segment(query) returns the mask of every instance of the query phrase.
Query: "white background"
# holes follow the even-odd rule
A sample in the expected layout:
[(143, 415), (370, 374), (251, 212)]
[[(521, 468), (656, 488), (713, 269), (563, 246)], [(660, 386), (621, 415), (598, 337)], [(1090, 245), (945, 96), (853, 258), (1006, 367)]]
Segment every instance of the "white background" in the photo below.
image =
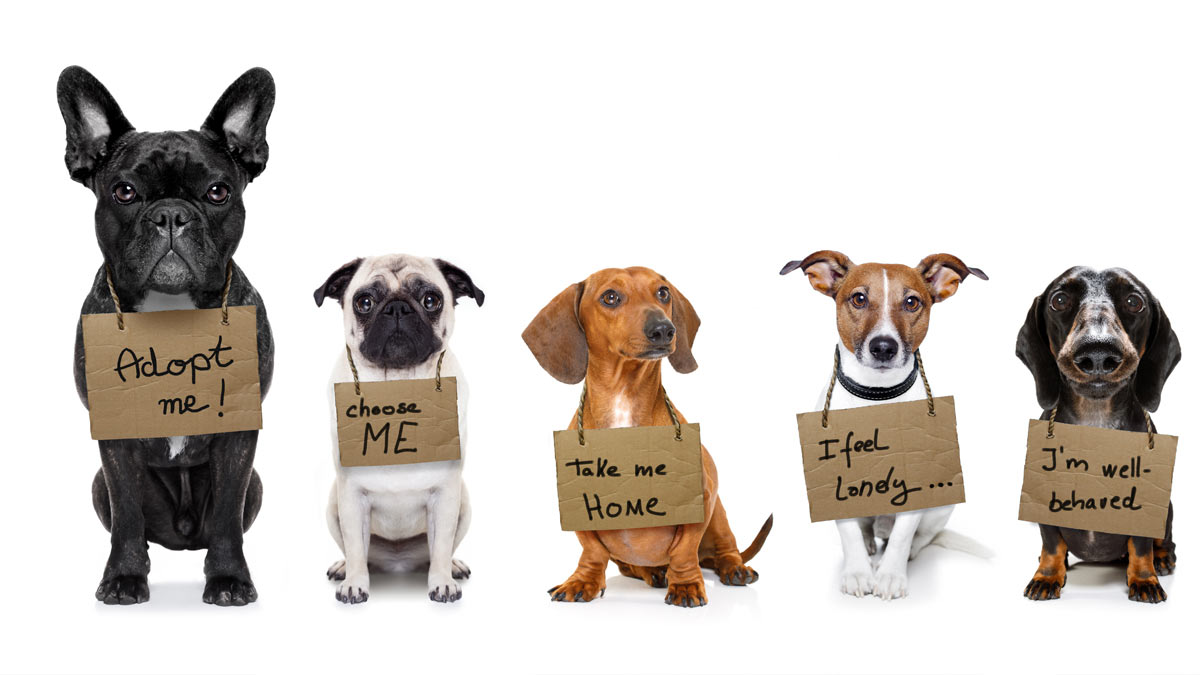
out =
[[(22, 3), (6, 10), (0, 52), (3, 59), (4, 439), (1, 485), (4, 670), (143, 672), (1025, 672), (1182, 671), (1192, 667), (1199, 529), (1187, 412), (1195, 406), (1194, 239), (1200, 162), (1197, 7), (1184, 3), (575, 3), (331, 4)], [(104, 607), (92, 599), (109, 547), (88, 495), (99, 460), (69, 367), (78, 308), (100, 262), (92, 226), (93, 196), (67, 176), (54, 86), (59, 70), (77, 62), (99, 76), (139, 129), (195, 128), (228, 84), (249, 66), (268, 66), (278, 83), (269, 168), (247, 191), (247, 232), (236, 258), (266, 299), (277, 342), (276, 371), (256, 460), (266, 499), (245, 546), (261, 599), (248, 609), (218, 609), (201, 604), (203, 554), (152, 549), (151, 602), (137, 607)], [(743, 546), (772, 511), (776, 528), (754, 565), (763, 578), (750, 589), (725, 588), (709, 576), (709, 607), (687, 611), (663, 605), (663, 592), (610, 573), (608, 596), (588, 605), (551, 604), (544, 591), (572, 572), (580, 547), (558, 527), (550, 435), (570, 417), (579, 392), (541, 372), (518, 335), (556, 292), (603, 266), (648, 265), (668, 276), (695, 305), (704, 322), (695, 344), (698, 372), (664, 376), (669, 394), (702, 434), (720, 469), (720, 491)], [(324, 385), (341, 347), (341, 314), (312, 303), (312, 292), (334, 268), (356, 256), (389, 252), (437, 255), (462, 266), (488, 294), (483, 308), (460, 304), (454, 346), (472, 387), (467, 475), (476, 516), (459, 554), (475, 572), (452, 607), (429, 602), (423, 578), (374, 578), (367, 605), (341, 607), (323, 571), (339, 554), (323, 523), (332, 472)], [(1062, 601), (1036, 604), (1022, 598), (1040, 547), (1036, 528), (1015, 519), (1027, 418), (1038, 413), (1031, 376), (1012, 354), (1016, 335), (1033, 296), (1069, 265), (1127, 266), (1153, 289), (1173, 320), (1187, 355), (1166, 388), (1157, 424), (1183, 436), (1175, 491), (1180, 566), (1164, 606), (1126, 602), (1121, 567), (1073, 568)], [(798, 276), (778, 277), (782, 264), (828, 247), (860, 261), (915, 263), (929, 252), (949, 252), (990, 273), (935, 309), (923, 352), (936, 394), (955, 394), (968, 498), (950, 524), (997, 551), (992, 562), (932, 548), (910, 567), (910, 598), (892, 604), (837, 593), (840, 550), (832, 524), (809, 524), (793, 414), (810, 409), (827, 377), (835, 337), (833, 305)]]

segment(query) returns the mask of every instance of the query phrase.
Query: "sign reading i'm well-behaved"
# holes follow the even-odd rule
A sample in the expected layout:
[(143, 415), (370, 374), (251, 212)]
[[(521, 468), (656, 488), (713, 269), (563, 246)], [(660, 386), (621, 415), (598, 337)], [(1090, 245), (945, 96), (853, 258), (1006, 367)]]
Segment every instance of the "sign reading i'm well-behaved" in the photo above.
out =
[(1152, 450), (1146, 433), (1055, 423), (1051, 437), (1048, 421), (1029, 420), (1027, 452), (1019, 513), (1020, 520), (1064, 527), (1123, 535), (1159, 538), (1164, 536), (1169, 507), (1178, 437), (1155, 434)]
[(930, 416), (927, 400), (829, 410), (827, 427), (822, 427), (822, 411), (797, 415), (811, 521), (873, 516), (960, 503), (966, 501), (960, 462), (953, 397), (932, 398), (935, 414)]
[(703, 468), (699, 424), (680, 424), (678, 438), (675, 426), (661, 426), (584, 430), (581, 445), (579, 429), (554, 431), (554, 439), (561, 528), (567, 531), (610, 530), (700, 523), (704, 521)]
[(228, 318), (218, 309), (123, 313), (121, 326), (116, 314), (84, 314), (82, 318), (86, 381), (92, 438), (98, 440), (183, 436), (260, 429), (262, 425), (257, 343), (256, 307), (252, 306), (228, 307)]
[(428, 379), (361, 382), (357, 388), (354, 382), (334, 383), (339, 453), (342, 466), (380, 466), (454, 460), (461, 459), (456, 377), (442, 377), (438, 386), (436, 379)]

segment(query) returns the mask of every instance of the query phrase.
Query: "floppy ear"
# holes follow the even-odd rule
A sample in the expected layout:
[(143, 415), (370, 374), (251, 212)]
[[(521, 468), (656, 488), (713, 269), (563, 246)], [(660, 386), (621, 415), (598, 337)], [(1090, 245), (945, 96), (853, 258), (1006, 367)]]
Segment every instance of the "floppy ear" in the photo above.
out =
[(934, 302), (940, 302), (952, 296), (957, 290), (960, 283), (967, 277), (972, 274), (984, 280), (988, 280), (988, 276), (981, 270), (968, 266), (958, 258), (949, 254), (942, 253), (928, 256), (921, 261), (915, 268), (925, 281), (931, 296)]
[(831, 297), (835, 297), (845, 277), (855, 264), (845, 255), (835, 251), (824, 250), (813, 253), (801, 261), (792, 261), (788, 263), (781, 269), (780, 274), (785, 275), (797, 269), (804, 271), (810, 283), (815, 290)]
[(1148, 411), (1156, 411), (1160, 403), (1162, 389), (1167, 379), (1181, 358), (1181, 346), (1167, 316), (1155, 298), (1153, 304), (1155, 319), (1147, 346), (1138, 366), (1135, 382), (1135, 390), (1139, 400)]
[(556, 379), (565, 383), (574, 384), (583, 380), (586, 374), (588, 359), (588, 349), (585, 335), (578, 317), (578, 309), (584, 288), (584, 282), (569, 286), (548, 303), (531, 322), (521, 336), (541, 366)]
[(1026, 320), (1019, 332), (1016, 344), (1016, 355), (1027, 367), (1033, 375), (1039, 404), (1045, 411), (1053, 408), (1058, 402), (1060, 390), (1060, 375), (1054, 354), (1050, 350), (1048, 337), (1043, 320), (1045, 293), (1035, 298), (1028, 312)]
[(671, 321), (675, 325), (677, 334), (674, 351), (669, 357), (669, 362), (678, 373), (690, 373), (697, 369), (698, 365), (692, 353), (692, 346), (701, 321), (690, 302), (676, 287), (668, 281), (671, 288)]
[(272, 111), (275, 97), (275, 85), (271, 74), (263, 68), (253, 68), (245, 73), (227, 88), (213, 108), (202, 126), (201, 130), (215, 137), (227, 146), (232, 155), (247, 171), (249, 182), (262, 173), (267, 162), (269, 151), (265, 136), (265, 130)]
[(349, 283), (361, 265), (363, 258), (357, 258), (334, 271), (323, 285), (317, 288), (313, 296), (318, 307), (322, 306), (325, 298), (329, 297), (336, 298), (341, 305), (344, 299), (344, 294)]
[(452, 264), (440, 259), (434, 261), (445, 278), (452, 292), (456, 305), (458, 297), (469, 297), (475, 300), (478, 306), (482, 306), (485, 297), (483, 291), (475, 286), (470, 277), (464, 271)]
[(57, 95), (59, 107), (66, 126), (66, 147), (65, 162), (72, 179), (85, 184), (109, 154), (119, 139), (133, 128), (110, 93), (91, 73), (79, 66), (70, 66), (61, 72), (57, 86)]

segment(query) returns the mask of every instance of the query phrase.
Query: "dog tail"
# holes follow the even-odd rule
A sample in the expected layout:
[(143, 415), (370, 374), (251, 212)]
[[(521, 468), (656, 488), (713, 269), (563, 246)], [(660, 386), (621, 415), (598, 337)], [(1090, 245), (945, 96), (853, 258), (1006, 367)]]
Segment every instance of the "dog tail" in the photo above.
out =
[(929, 545), (965, 553), (983, 559), (990, 559), (994, 556), (994, 552), (981, 543), (967, 536), (948, 529), (942, 529), (932, 540)]
[(741, 557), (744, 563), (748, 562), (760, 551), (768, 536), (773, 526), (773, 514), (771, 514), (764, 523), (759, 532), (751, 543), (748, 548), (741, 552)]

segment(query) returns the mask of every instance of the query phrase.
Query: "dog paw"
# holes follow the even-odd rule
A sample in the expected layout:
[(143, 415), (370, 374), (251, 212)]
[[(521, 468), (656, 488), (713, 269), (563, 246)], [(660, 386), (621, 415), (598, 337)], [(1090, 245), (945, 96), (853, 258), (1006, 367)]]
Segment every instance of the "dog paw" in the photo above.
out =
[(875, 580), (873, 572), (868, 568), (860, 569), (843, 569), (841, 590), (845, 594), (860, 598), (870, 595), (873, 591), (875, 584)]
[(103, 580), (99, 585), (95, 594), (97, 600), (109, 605), (128, 605), (141, 603), (149, 601), (149, 590), (147, 577), (143, 575), (118, 575)]
[(1065, 584), (1065, 575), (1061, 578), (1044, 576), (1038, 573), (1029, 583), (1025, 589), (1024, 596), (1031, 600), (1038, 601), (1060, 599), (1062, 589)]
[(1155, 604), (1166, 601), (1167, 595), (1162, 587), (1156, 579), (1148, 579), (1131, 582), (1128, 587), (1128, 598), (1132, 601)]
[(1173, 550), (1157, 549), (1155, 552), (1154, 563), (1156, 575), (1161, 576), (1167, 576), (1173, 574), (1176, 566), (1176, 556)]
[(465, 563), (456, 559), (452, 559), (452, 578), (456, 580), (462, 580), (470, 578), (471, 574), (471, 570)]
[(369, 577), (363, 575), (344, 578), (335, 592), (335, 596), (337, 600), (345, 604), (357, 604), (366, 602), (369, 597)]
[(742, 564), (738, 564), (718, 571), (718, 575), (721, 582), (726, 585), (735, 586), (745, 586), (756, 582), (759, 578), (759, 574), (752, 568)]
[(251, 581), (233, 577), (222, 576), (209, 578), (206, 582), (202, 598), (205, 603), (220, 606), (244, 606), (257, 600), (257, 593), (254, 585)]
[(547, 590), (553, 602), (589, 602), (599, 597), (604, 597), (605, 587), (599, 582), (587, 580), (580, 580), (573, 577), (562, 584)]
[(673, 583), (668, 585), (668, 592), (665, 598), (665, 604), (689, 608), (706, 606), (707, 602), (706, 590), (702, 581), (683, 583)]
[(329, 567), (326, 573), (329, 580), (334, 581), (340, 581), (344, 580), (346, 575), (345, 570), (346, 564), (345, 560), (340, 560)]
[(905, 573), (892, 571), (884, 571), (877, 575), (872, 591), (873, 595), (885, 601), (907, 597), (907, 577)]
[(454, 602), (462, 598), (462, 591), (460, 585), (454, 580), (452, 576), (448, 577), (443, 574), (430, 574), (428, 581), (429, 597), (432, 602), (447, 603)]

